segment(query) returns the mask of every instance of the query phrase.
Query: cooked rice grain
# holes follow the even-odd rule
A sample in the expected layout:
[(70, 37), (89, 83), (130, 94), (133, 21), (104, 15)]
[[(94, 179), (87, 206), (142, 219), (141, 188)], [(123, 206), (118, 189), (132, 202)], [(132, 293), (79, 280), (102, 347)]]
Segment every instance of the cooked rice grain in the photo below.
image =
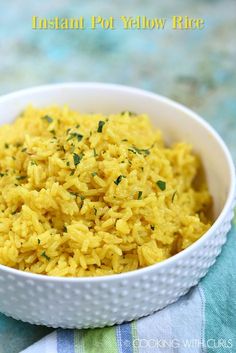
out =
[(211, 204), (211, 199), (204, 180), (195, 187), (195, 181), (201, 166), (199, 160), (192, 152), (191, 146), (183, 142), (177, 143), (170, 147), (164, 146), (161, 131), (153, 129), (147, 116), (124, 113), (105, 116), (98, 114), (81, 114), (66, 107), (53, 106), (41, 109), (30, 106), (11, 124), (3, 125), (0, 129), (0, 263), (20, 270), (53, 276), (98, 276), (124, 272), (147, 266), (166, 259), (187, 247), (199, 238), (211, 225), (207, 214)]

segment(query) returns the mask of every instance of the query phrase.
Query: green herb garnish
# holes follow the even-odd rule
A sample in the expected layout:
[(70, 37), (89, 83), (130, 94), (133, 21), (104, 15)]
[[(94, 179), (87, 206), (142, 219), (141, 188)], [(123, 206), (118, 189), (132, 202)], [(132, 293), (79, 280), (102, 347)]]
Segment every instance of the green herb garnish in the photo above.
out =
[(39, 245), (41, 243), (40, 239), (37, 239)]
[(90, 174), (93, 176), (94, 178), (97, 174), (98, 173), (94, 172)]
[(96, 154), (96, 149), (95, 148), (93, 149), (94, 157), (98, 156), (97, 152)]
[(20, 181), (21, 180), (23, 180), (27, 178), (27, 176), (17, 176), (16, 179)]
[(137, 113), (130, 111), (123, 111), (122, 110), (121, 115), (125, 115), (126, 113), (130, 116), (136, 116), (137, 114)]
[(141, 154), (145, 156), (149, 155), (150, 153), (149, 149), (140, 149), (135, 146), (132, 146), (132, 148), (130, 148), (127, 150), (135, 154)]
[(155, 230), (155, 226), (153, 225), (150, 226), (152, 230)]
[(45, 257), (45, 258), (48, 262), (50, 259), (50, 257), (46, 255), (46, 253), (44, 250), (41, 255), (41, 256)]
[(36, 161), (35, 160), (31, 160), (31, 165), (33, 165), (37, 166), (38, 165)]
[(138, 194), (138, 199), (139, 201), (142, 197), (142, 191), (139, 191)]
[(97, 132), (102, 133), (103, 127), (105, 123), (104, 121), (99, 121)]
[(63, 232), (66, 233), (68, 232), (66, 231), (68, 231), (66, 226), (64, 224), (63, 228)]
[(69, 191), (70, 194), (76, 197), (79, 195), (79, 194), (75, 192)]
[(4, 145), (7, 150), (9, 148), (9, 144), (7, 143), (4, 144)]
[(177, 193), (177, 191), (175, 191), (172, 196), (172, 199), (171, 199), (173, 203), (175, 197)]
[(93, 206), (94, 210), (94, 214), (97, 215), (97, 209), (94, 207)]
[(77, 166), (81, 161), (83, 157), (83, 155), (81, 154), (79, 155), (75, 153), (73, 153), (73, 155), (74, 165)]
[(127, 178), (123, 175), (119, 175), (121, 176), (117, 176), (119, 177), (113, 182), (117, 185), (119, 185), (120, 181), (121, 183), (122, 178)]
[(75, 133), (70, 133), (70, 137), (66, 140), (68, 141), (74, 138), (76, 138), (79, 143), (83, 138), (83, 135), (82, 135), (78, 133), (74, 132)]
[(160, 190), (164, 191), (166, 188), (166, 182), (162, 181), (163, 180), (158, 180), (156, 183), (156, 184), (160, 189)]
[(24, 148), (20, 151), (22, 152), (26, 152), (27, 150), (27, 148)]
[(135, 151), (140, 154), (144, 154), (146, 156), (150, 154), (150, 153), (149, 149), (140, 149), (136, 147), (134, 147)]
[(49, 123), (49, 124), (53, 122), (53, 120), (50, 116), (46, 115), (41, 118)]

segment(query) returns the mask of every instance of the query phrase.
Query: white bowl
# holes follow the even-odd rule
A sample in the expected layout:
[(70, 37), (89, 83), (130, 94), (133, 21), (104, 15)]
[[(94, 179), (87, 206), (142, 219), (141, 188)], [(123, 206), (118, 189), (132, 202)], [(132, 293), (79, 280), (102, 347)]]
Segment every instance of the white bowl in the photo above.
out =
[(204, 166), (209, 187), (214, 199), (214, 209), (215, 221), (211, 228), (195, 243), (180, 253), (160, 263), (138, 270), (122, 274), (92, 278), (59, 278), (27, 273), (0, 265), (0, 311), (17, 319), (36, 324), (41, 324), (54, 327), (75, 328), (100, 327), (137, 319), (158, 310), (175, 301), (184, 294), (204, 276), (221, 251), (222, 246), (226, 240), (226, 235), (230, 228), (233, 215), (235, 188), (235, 175), (234, 166), (228, 150), (221, 138), (205, 121), (188, 109), (166, 98), (141, 90), (123, 86), (97, 83), (70, 83), (32, 88), (7, 95), (0, 98), (0, 124), (10, 122), (30, 103), (39, 106), (58, 104), (67, 104), (72, 108), (84, 112), (101, 112), (106, 114), (128, 110), (148, 114), (154, 124), (160, 128), (169, 141), (183, 140), (192, 144), (195, 150), (200, 156)]

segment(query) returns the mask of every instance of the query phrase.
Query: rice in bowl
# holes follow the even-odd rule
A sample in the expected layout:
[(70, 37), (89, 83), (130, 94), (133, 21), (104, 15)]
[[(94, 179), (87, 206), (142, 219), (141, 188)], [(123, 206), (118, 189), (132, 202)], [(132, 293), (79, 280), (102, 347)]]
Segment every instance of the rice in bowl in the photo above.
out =
[(53, 276), (99, 276), (130, 271), (162, 261), (179, 252), (193, 243), (205, 233), (211, 225), (209, 211), (212, 201), (204, 179), (198, 179), (201, 163), (189, 144), (182, 142), (169, 146), (165, 146), (161, 132), (153, 128), (146, 114), (138, 115), (127, 112), (105, 116), (98, 114), (81, 114), (66, 107), (53, 106), (41, 109), (30, 106), (12, 124), (0, 126), (0, 263), (21, 270)]

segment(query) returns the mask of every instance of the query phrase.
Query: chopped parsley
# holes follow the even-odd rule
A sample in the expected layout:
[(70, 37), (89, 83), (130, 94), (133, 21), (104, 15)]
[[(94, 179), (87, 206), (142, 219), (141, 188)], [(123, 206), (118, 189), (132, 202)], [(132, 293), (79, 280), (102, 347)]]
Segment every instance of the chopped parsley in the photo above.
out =
[(95, 217), (97, 214), (97, 209), (94, 207), (93, 206)]
[(70, 148), (70, 152), (73, 153), (75, 149), (75, 145), (73, 144), (71, 144)]
[(121, 115), (125, 115), (126, 113), (130, 116), (136, 116), (137, 114), (137, 113), (130, 111), (123, 111), (122, 110)]
[(41, 243), (40, 239), (37, 239), (39, 245)]
[(175, 191), (172, 196), (171, 202), (172, 201), (173, 202), (176, 195), (177, 191)]
[(98, 156), (98, 155), (95, 148), (93, 149), (94, 157)]
[(121, 183), (122, 178), (126, 178), (126, 176), (122, 175), (118, 176), (118, 178), (113, 182), (117, 185), (119, 185), (120, 181)]
[(135, 154), (138, 154), (146, 156), (150, 154), (150, 150), (148, 149), (140, 149), (135, 146), (132, 146), (132, 148), (130, 148), (127, 150)]
[(0, 177), (2, 177), (6, 175), (7, 174), (1, 173), (0, 172)]
[(99, 121), (97, 132), (102, 133), (103, 127), (105, 124), (105, 122), (103, 121)]
[(142, 191), (139, 191), (138, 194), (138, 199), (139, 201), (142, 197)]
[(79, 194), (75, 192), (69, 191), (70, 194), (76, 197), (79, 195)]
[(7, 150), (9, 148), (9, 144), (7, 143), (4, 144), (4, 145)]
[(97, 174), (98, 173), (94, 172), (90, 174), (93, 176), (94, 178)]
[(20, 181), (21, 180), (23, 180), (27, 178), (27, 176), (17, 176), (16, 179)]
[(66, 164), (68, 166), (70, 166), (70, 162), (68, 160)]
[(20, 151), (22, 152), (26, 152), (27, 150), (27, 148), (24, 148)]
[(48, 257), (45, 251), (43, 251), (41, 255), (42, 256), (43, 256), (48, 262), (50, 259), (49, 255)]
[(63, 228), (63, 232), (66, 233), (68, 232), (66, 231), (68, 231), (66, 226), (64, 224)]
[(80, 133), (72, 132), (74, 133), (70, 133), (70, 137), (66, 140), (68, 141), (72, 139), (76, 138), (79, 143), (83, 138), (83, 135), (79, 134)]
[(77, 166), (81, 161), (83, 157), (83, 155), (81, 154), (79, 155), (75, 153), (73, 153), (73, 155), (74, 165)]
[(160, 190), (164, 191), (166, 188), (166, 182), (162, 181), (163, 180), (158, 180), (156, 183), (156, 184), (160, 189)]
[(41, 118), (49, 123), (49, 124), (53, 122), (53, 119), (48, 115), (46, 115)]
[(38, 165), (36, 161), (35, 160), (31, 160), (31, 165), (33, 165), (37, 166)]
[(155, 226), (153, 225), (149, 226), (151, 227), (151, 230), (155, 230)]
[(66, 151), (63, 145), (61, 145), (60, 147), (60, 151), (61, 149), (65, 154), (66, 152)]

